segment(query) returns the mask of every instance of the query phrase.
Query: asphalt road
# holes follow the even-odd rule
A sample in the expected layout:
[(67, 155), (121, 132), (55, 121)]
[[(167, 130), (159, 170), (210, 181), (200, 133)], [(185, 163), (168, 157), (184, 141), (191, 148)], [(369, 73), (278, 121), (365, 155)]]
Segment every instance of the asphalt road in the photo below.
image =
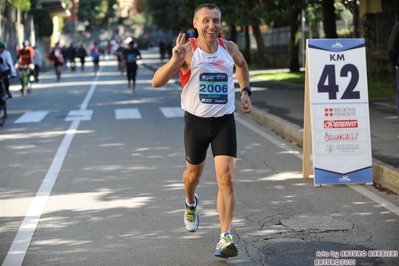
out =
[[(149, 84), (154, 72), (143, 66), (139, 67), (137, 91), (134, 95), (127, 87), (126, 79), (117, 72), (115, 60), (102, 61), (100, 75), (95, 77), (89, 64), (85, 72), (64, 71), (61, 82), (56, 84), (53, 72), (43, 73), (39, 84), (35, 84), (31, 95), (20, 97), (17, 87), (13, 87), (14, 98), (8, 102), (9, 118), (0, 130), (0, 260), (4, 266), (13, 265), (274, 265), (328, 265), (328, 259), (336, 259), (357, 265), (397, 265), (399, 245), (398, 227), (399, 197), (376, 189), (371, 186), (352, 185), (314, 187), (313, 180), (302, 178), (301, 150), (240, 113), (236, 114), (238, 138), (238, 157), (236, 175), (236, 198), (237, 202), (232, 234), (239, 247), (239, 257), (226, 259), (216, 258), (213, 254), (219, 235), (218, 215), (215, 207), (217, 188), (210, 151), (205, 171), (197, 191), (200, 198), (199, 214), (201, 219), (200, 229), (195, 233), (186, 232), (183, 225), (184, 193), (181, 175), (184, 168), (183, 129), (182, 113), (179, 107), (180, 87), (172, 82), (156, 90)], [(144, 60), (151, 61), (151, 55), (143, 51)]]

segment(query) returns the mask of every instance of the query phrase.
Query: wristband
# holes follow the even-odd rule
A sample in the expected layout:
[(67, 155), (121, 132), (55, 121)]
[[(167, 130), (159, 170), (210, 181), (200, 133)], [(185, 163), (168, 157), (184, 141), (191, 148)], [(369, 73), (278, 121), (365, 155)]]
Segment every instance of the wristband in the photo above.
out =
[(241, 89), (241, 94), (242, 96), (242, 92), (245, 91), (248, 93), (248, 96), (251, 96), (252, 92), (252, 91), (251, 87), (245, 87)]

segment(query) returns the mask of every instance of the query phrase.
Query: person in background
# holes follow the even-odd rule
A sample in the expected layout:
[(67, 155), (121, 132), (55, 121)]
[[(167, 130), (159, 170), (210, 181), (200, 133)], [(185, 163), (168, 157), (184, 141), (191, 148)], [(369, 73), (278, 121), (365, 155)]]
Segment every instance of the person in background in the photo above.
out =
[(84, 71), (85, 57), (88, 55), (83, 43), (81, 43), (79, 47), (77, 52), (77, 56), (80, 60), (81, 66), (81, 71)]
[(68, 61), (69, 59), (71, 71), (75, 71), (76, 69), (76, 64), (75, 59), (77, 51), (77, 50), (73, 43), (71, 43), (69, 47), (67, 49)]
[(159, 48), (160, 58), (162, 62), (165, 58), (166, 48), (166, 44), (164, 40), (160, 40), (159, 43)]
[(61, 47), (61, 51), (64, 59), (63, 65), (62, 69), (63, 67), (63, 70), (67, 70), (68, 68), (67, 64), (69, 59), (68, 54), (68, 47), (65, 45)]
[(137, 60), (141, 59), (141, 55), (140, 51), (136, 48), (134, 46), (135, 42), (134, 41), (130, 41), (127, 48), (123, 52), (123, 57), (126, 67), (126, 71), (128, 83), (128, 88), (130, 88), (132, 84), (132, 89), (133, 93), (135, 92), (136, 80), (137, 68), (138, 68), (137, 64)]
[(34, 48), (33, 46), (35, 53), (34, 62), (34, 69), (33, 74), (36, 82), (39, 82), (39, 73), (41, 68), (43, 64), (43, 56), (40, 50), (35, 45)]
[(166, 52), (168, 55), (169, 60), (172, 56), (172, 52), (173, 46), (172, 40), (167, 40), (166, 43)]
[[(396, 75), (396, 100), (397, 114), (399, 119), (399, 22), (398, 22), (393, 26), (388, 42), (388, 54), (390, 62), (393, 67), (395, 67)], [(399, 139), (399, 134), (398, 137)]]
[(186, 230), (190, 232), (196, 232), (200, 222), (197, 210), (199, 199), (196, 190), (204, 170), (208, 147), (211, 144), (215, 168), (218, 191), (216, 199), (220, 223), (220, 235), (214, 255), (223, 258), (234, 257), (238, 255), (238, 249), (231, 233), (231, 229), (235, 205), (235, 195), (234, 184), (237, 150), (237, 137), (234, 113), (235, 109), (235, 88), (233, 75), (235, 70), (238, 83), (241, 89), (241, 97), (242, 111), (249, 114), (252, 110), (252, 104), (250, 98), (252, 91), (249, 85), (249, 69), (244, 57), (235, 43), (218, 37), (222, 29), (221, 12), (219, 8), (212, 4), (202, 4), (194, 11), (193, 26), (198, 32), (198, 38), (190, 38), (187, 42), (185, 33), (180, 33), (177, 38), (172, 57), (168, 62), (156, 71), (152, 80), (152, 87), (164, 86), (178, 71), (183, 88), (181, 94), (181, 108), (185, 110), (184, 121), (184, 140), (186, 164), (186, 169), (183, 173), (183, 182), (185, 189), (185, 207), (183, 219)]
[(57, 80), (57, 82), (60, 82), (61, 75), (64, 62), (65, 62), (64, 58), (64, 54), (62, 53), (62, 49), (60, 46), (59, 42), (57, 42), (50, 52), (50, 58), (51, 62), (54, 67)]
[(110, 42), (112, 41), (108, 41), (107, 46), (106, 44), (107, 59), (110, 59), (111, 58), (111, 54), (113, 47), (112, 43)]
[[(29, 41), (25, 40), (22, 45), (23, 47), (17, 50), (17, 56), (15, 66), (14, 64), (15, 69), (20, 69), (27, 68), (29, 72), (30, 80), (30, 81), (34, 81), (33, 73), (34, 69), (34, 58), (35, 54), (34, 50), (30, 45)], [(24, 82), (23, 79), (23, 72), (19, 71), (20, 80), (22, 88), (21, 89), (21, 93), (23, 93)]]
[(93, 67), (94, 71), (94, 75), (97, 76), (99, 70), (99, 66), (100, 56), (102, 52), (102, 50), (96, 42), (94, 42), (94, 45), (90, 52), (90, 54), (92, 57)]
[(9, 90), (9, 84), (10, 86), (9, 79), (11, 77), (16, 77), (17, 74), (12, 61), (12, 57), (10, 52), (5, 48), (5, 43), (4, 41), (0, 41), (0, 71), (1, 75), (0, 76), (3, 80), (4, 88), (8, 98), (12, 98), (12, 94)]
[(123, 53), (125, 49), (126, 49), (124, 44), (123, 44), (122, 40), (119, 40), (118, 42), (118, 46), (115, 52), (115, 54), (117, 58), (118, 66), (118, 70), (119, 70), (121, 75), (123, 75), (125, 67), (123, 57)]

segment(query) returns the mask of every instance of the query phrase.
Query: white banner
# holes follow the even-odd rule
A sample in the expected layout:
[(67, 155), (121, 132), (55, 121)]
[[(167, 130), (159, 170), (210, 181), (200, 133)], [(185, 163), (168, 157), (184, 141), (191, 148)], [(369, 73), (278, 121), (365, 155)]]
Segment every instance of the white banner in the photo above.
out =
[(312, 129), (312, 139), (314, 174), (314, 185), (352, 183), (372, 183), (372, 162), (371, 149), (367, 75), (364, 39), (309, 39), (307, 43), (307, 73), (309, 81)]

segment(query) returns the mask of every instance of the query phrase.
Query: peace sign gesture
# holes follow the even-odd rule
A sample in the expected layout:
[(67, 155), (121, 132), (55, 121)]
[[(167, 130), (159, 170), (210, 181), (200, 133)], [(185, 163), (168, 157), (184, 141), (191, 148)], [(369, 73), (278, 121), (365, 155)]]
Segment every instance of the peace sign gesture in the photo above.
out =
[(176, 40), (176, 45), (172, 50), (173, 57), (179, 61), (180, 62), (184, 60), (187, 53), (186, 46), (185, 47), (186, 41), (186, 34), (184, 33), (179, 33)]

